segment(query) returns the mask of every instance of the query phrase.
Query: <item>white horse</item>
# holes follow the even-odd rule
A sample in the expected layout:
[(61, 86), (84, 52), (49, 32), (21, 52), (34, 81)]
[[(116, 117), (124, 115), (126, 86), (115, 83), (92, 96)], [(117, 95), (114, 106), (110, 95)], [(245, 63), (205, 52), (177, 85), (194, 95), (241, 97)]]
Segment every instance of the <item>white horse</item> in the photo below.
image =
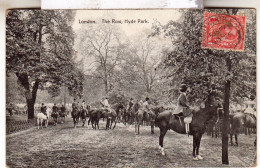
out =
[(45, 125), (46, 129), (48, 125), (48, 120), (50, 116), (51, 110), (52, 109), (48, 107), (46, 111), (47, 115), (47, 116), (41, 112), (37, 114), (37, 122), (38, 130), (40, 125), (42, 127), (40, 128), (44, 128), (42, 126), (43, 121), (45, 121)]

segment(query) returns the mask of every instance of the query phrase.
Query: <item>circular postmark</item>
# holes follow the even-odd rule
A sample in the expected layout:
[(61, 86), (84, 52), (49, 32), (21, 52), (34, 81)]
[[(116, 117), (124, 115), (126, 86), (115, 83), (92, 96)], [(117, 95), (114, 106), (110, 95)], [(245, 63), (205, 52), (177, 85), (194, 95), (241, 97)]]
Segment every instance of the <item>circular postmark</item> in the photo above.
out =
[(238, 50), (242, 50), (244, 49), (245, 25), (245, 16), (229, 15), (221, 14), (205, 13), (204, 18), (203, 30), (202, 47), (206, 48), (225, 49)]

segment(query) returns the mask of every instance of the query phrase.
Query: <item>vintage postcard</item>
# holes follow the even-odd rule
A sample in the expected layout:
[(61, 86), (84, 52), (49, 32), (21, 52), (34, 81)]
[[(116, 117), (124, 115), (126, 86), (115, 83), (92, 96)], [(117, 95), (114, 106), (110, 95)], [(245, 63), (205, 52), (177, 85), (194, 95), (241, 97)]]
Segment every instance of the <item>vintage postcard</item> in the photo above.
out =
[(252, 9), (174, 9), (124, 10), (8, 10), (6, 19), (6, 167), (168, 167), (222, 167), (227, 165), (231, 167), (245, 167), (256, 166), (256, 51), (256, 11)]

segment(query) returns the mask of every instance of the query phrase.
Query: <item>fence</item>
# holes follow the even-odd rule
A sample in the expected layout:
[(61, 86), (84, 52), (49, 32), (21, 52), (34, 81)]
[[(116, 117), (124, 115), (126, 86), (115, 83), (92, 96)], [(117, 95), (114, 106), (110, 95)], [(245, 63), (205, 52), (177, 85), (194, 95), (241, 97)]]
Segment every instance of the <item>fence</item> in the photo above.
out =
[(6, 134), (10, 134), (16, 132), (30, 128), (36, 125), (36, 123), (35, 119), (31, 120), (17, 121), (6, 121)]

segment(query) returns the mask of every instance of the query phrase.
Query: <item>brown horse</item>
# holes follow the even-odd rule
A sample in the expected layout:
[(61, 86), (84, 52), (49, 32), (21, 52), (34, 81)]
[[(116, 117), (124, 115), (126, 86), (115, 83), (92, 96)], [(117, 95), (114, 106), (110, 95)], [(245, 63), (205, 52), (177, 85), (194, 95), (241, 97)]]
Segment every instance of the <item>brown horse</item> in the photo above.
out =
[(77, 128), (75, 127), (79, 124), (78, 123), (80, 116), (80, 110), (76, 107), (72, 110), (71, 115), (73, 119), (74, 124), (74, 128)]
[(135, 113), (135, 130), (136, 134), (140, 134), (140, 126), (143, 122), (144, 121), (150, 125), (151, 127), (151, 134), (154, 134), (155, 119), (158, 114), (163, 111), (164, 108), (162, 107), (151, 107), (149, 111), (141, 108), (139, 107), (142, 107), (138, 104), (140, 103), (136, 103), (134, 107), (137, 111)]
[(93, 109), (89, 111), (89, 118), (88, 125), (89, 125), (91, 121), (92, 127), (94, 129), (98, 128), (99, 130), (99, 120), (102, 118), (106, 118), (107, 120), (106, 125), (106, 129), (111, 129), (112, 127), (113, 122), (114, 124), (113, 129), (115, 128), (117, 121), (117, 116), (116, 112), (112, 109), (111, 108), (111, 112), (108, 112), (108, 110), (104, 108), (99, 108), (101, 109)]
[[(210, 120), (213, 116), (216, 116), (217, 107), (215, 106), (209, 106), (206, 108), (202, 108), (197, 111), (193, 111), (193, 114), (192, 121), (190, 124), (190, 135), (193, 135), (193, 160), (199, 160), (203, 159), (199, 154), (199, 149), (202, 136), (205, 131), (206, 127), (206, 122)], [(171, 111), (165, 111), (161, 113), (160, 113), (156, 119), (155, 121), (155, 125), (159, 126), (160, 131), (159, 144), (159, 148), (161, 151), (162, 155), (166, 155), (165, 154), (163, 146), (163, 140), (168, 130), (172, 129), (174, 131), (181, 134), (186, 134), (185, 125), (183, 119), (180, 122), (179, 118), (174, 115), (173, 115)]]
[[(233, 141), (232, 138), (234, 134), (235, 136), (235, 143), (238, 147), (238, 139), (237, 139), (240, 129), (244, 127), (247, 128), (252, 128), (256, 129), (256, 119), (253, 115), (246, 113), (239, 112), (232, 115), (230, 115), (230, 122), (231, 126), (230, 133), (230, 137), (231, 145), (233, 145)], [(256, 146), (256, 142), (255, 140), (255, 144)]]
[(87, 117), (88, 111), (87, 109), (83, 109), (83, 107), (81, 107), (80, 110), (80, 116), (82, 120), (83, 124), (82, 127), (84, 127)]
[(99, 130), (99, 121), (102, 116), (102, 110), (100, 109), (92, 109), (90, 110), (89, 108), (89, 113), (88, 128), (91, 121), (92, 128), (94, 129), (98, 128)]
[(107, 130), (112, 128), (112, 124), (114, 123), (113, 129), (115, 128), (118, 118), (117, 118), (118, 116), (116, 112), (114, 111), (116, 110), (111, 109), (111, 112), (108, 112), (106, 109), (103, 113), (105, 119), (106, 117), (107, 121), (106, 124), (106, 128)]

